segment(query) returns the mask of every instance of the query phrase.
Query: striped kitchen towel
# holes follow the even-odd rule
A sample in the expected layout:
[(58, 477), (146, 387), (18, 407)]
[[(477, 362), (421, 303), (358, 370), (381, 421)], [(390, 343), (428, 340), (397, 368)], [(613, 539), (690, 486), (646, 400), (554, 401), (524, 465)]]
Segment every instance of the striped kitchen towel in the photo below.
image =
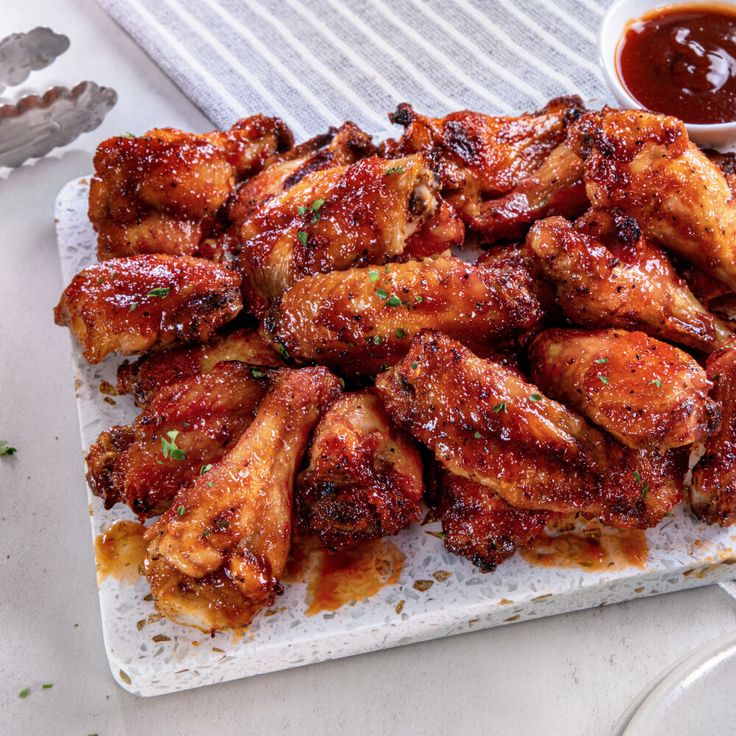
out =
[(597, 62), (597, 32), (604, 10), (612, 0), (98, 0), (103, 7), (147, 52), (175, 83), (217, 126), (226, 127), (239, 117), (259, 112), (279, 116), (291, 126), (299, 140), (349, 119), (373, 133), (389, 129), (386, 114), (403, 101), (410, 101), (417, 111), (437, 115), (463, 108), (501, 114), (538, 108), (554, 96), (575, 93), (599, 103), (609, 99)]

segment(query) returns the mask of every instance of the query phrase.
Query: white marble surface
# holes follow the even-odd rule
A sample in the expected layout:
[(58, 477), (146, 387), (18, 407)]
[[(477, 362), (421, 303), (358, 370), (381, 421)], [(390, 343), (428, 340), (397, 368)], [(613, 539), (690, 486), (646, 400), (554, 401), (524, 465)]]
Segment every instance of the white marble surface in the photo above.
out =
[[(84, 136), (54, 157), (0, 177), (0, 220), (2, 224), (0, 286), (0, 437), (19, 448), (16, 457), (0, 460), (0, 626), (0, 732), (16, 734), (239, 734), (432, 734), (457, 733), (512, 734), (606, 734), (629, 701), (661, 669), (690, 650), (736, 626), (736, 604), (717, 588), (705, 588), (307, 667), (145, 701), (125, 693), (111, 679), (103, 649), (88, 522), (67, 335), (52, 324), (51, 311), (62, 286), (53, 231), (52, 211), (55, 194), (65, 182), (88, 171), (97, 139), (121, 131), (139, 132), (161, 123), (204, 130), (208, 122), (91, 0), (15, 0), (4, 5), (0, 21), (0, 36), (42, 24), (71, 36), (72, 48), (49, 70), (34, 74), (24, 86), (41, 89), (49, 83), (72, 83), (87, 78), (115, 87), (121, 100), (100, 129)], [(17, 697), (23, 687), (33, 688), (27, 699)], [(53, 689), (41, 690), (41, 683), (53, 683)]]

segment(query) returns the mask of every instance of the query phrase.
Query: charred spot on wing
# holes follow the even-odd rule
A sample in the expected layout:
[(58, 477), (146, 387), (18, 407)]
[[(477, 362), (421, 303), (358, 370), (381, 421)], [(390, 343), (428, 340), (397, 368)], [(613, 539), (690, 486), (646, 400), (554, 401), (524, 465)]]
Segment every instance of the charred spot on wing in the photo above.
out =
[(416, 114), (412, 106), (408, 103), (400, 103), (393, 113), (389, 113), (388, 118), (391, 123), (405, 127), (409, 126), (416, 118)]

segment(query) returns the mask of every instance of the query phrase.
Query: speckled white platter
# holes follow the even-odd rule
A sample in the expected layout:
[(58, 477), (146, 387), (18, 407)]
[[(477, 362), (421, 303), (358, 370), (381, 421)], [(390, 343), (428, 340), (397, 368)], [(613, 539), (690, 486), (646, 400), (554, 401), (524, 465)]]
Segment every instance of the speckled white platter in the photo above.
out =
[[(275, 615), (258, 617), (242, 639), (224, 632), (212, 638), (156, 617), (153, 603), (144, 599), (149, 592), (144, 578), (131, 585), (107, 578), (99, 589), (105, 643), (112, 674), (124, 689), (146, 697), (483, 628), (718, 582), (734, 576), (736, 531), (701, 525), (681, 509), (658, 528), (647, 532), (649, 555), (646, 569), (635, 568), (599, 573), (531, 566), (518, 555), (490, 574), (482, 574), (467, 561), (447, 553), (441, 540), (427, 533), (438, 526), (412, 527), (394, 539), (407, 557), (398, 585), (385, 588), (372, 598), (331, 612), (306, 617), (305, 584), (290, 584), (275, 605), (280, 609)], [(88, 366), (75, 344), (72, 349), (82, 442), (85, 452), (101, 431), (113, 425), (129, 423), (136, 416), (131, 397), (116, 397), (114, 406), (106, 402), (98, 387), (104, 379), (114, 384), (118, 361), (108, 360), (97, 366)], [(56, 209), (58, 245), (65, 284), (82, 268), (95, 262), (95, 237), (87, 218), (88, 181), (83, 179), (69, 182), (58, 195)], [(93, 539), (114, 521), (133, 516), (120, 506), (108, 511), (89, 491), (84, 501), (80, 489), (79, 512), (85, 514), (89, 503)], [(433, 581), (424, 593), (413, 586), (416, 580)], [(432, 578), (438, 570), (452, 573), (446, 577)], [(396, 605), (405, 601), (398, 614)]]

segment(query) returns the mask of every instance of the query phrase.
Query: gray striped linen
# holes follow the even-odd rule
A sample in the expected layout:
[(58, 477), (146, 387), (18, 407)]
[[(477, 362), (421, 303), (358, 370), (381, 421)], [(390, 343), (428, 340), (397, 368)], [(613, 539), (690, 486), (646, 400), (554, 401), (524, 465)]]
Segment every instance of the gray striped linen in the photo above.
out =
[(379, 133), (388, 129), (387, 113), (406, 100), (421, 112), (437, 115), (464, 108), (500, 114), (536, 109), (555, 96), (575, 93), (597, 104), (611, 100), (598, 67), (596, 37), (603, 12), (612, 0), (195, 0), (97, 0), (109, 14), (126, 30), (195, 104), (219, 127), (228, 127), (235, 119), (258, 112), (280, 116), (301, 140), (350, 119), (370, 132)]

